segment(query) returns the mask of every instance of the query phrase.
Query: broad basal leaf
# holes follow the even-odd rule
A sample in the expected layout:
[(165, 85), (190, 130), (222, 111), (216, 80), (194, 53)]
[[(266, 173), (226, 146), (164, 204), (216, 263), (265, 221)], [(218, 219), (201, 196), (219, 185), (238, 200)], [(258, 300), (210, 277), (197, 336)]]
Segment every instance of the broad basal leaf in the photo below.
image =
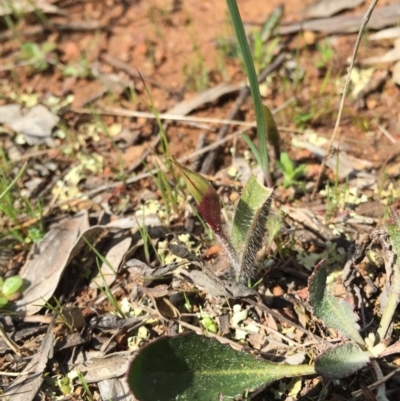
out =
[(358, 331), (359, 327), (356, 322), (357, 318), (351, 305), (347, 302), (343, 300), (338, 301), (330, 294), (326, 285), (327, 274), (326, 269), (321, 263), (315, 267), (314, 271), (309, 280), (309, 297), (310, 303), (314, 310), (315, 315), (323, 321), (326, 326), (338, 330), (347, 338), (351, 339), (361, 346), (364, 346), (364, 342)]
[(368, 351), (363, 351), (358, 345), (350, 343), (342, 344), (328, 349), (316, 359), (315, 368), (318, 373), (327, 378), (332, 379), (340, 379), (356, 372), (366, 366), (369, 361), (371, 356)]
[(252, 176), (246, 185), (241, 196), (234, 218), (232, 233), (232, 243), (238, 255), (238, 264), (233, 266), (236, 277), (241, 279), (241, 281), (246, 283), (248, 278), (253, 277), (255, 268), (254, 263), (256, 255), (262, 245), (266, 230), (266, 225), (272, 200), (272, 196), (273, 190), (258, 183), (256, 177)]
[(139, 401), (206, 401), (222, 399), (229, 399), (242, 395), (245, 390), (251, 390), (284, 377), (290, 377), (315, 374), (314, 366), (304, 365), (298, 366), (277, 364), (256, 358), (247, 353), (235, 351), (228, 346), (206, 337), (191, 334), (172, 337), (163, 337), (154, 341), (139, 351), (133, 360), (128, 373), (128, 381), (135, 398)]

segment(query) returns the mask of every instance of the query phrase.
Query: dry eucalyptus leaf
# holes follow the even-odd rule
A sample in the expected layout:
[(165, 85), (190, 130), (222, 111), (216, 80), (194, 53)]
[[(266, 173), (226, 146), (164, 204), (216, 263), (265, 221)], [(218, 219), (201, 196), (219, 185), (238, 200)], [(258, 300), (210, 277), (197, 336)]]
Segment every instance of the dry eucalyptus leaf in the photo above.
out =
[(71, 252), (79, 237), (88, 227), (88, 218), (87, 211), (76, 215), (70, 218), (48, 232), (39, 244), (34, 246), (28, 256), (27, 260), (20, 273), (20, 276), (29, 286), (23, 291), (21, 299), (16, 301), (14, 305), (17, 312), (28, 315), (32, 315), (38, 312), (42, 307), (45, 302), (51, 298), (70, 259)]
[[(287, 25), (282, 25), (278, 27), (277, 32), (280, 35), (284, 35), (301, 31), (318, 31), (333, 34), (333, 33), (356, 32), (358, 31), (366, 11), (362, 10), (355, 15), (341, 15), (328, 18), (305, 20), (297, 21)], [(388, 26), (392, 26), (397, 23), (400, 13), (400, 4), (395, 3), (376, 8), (372, 14), (368, 24), (369, 29), (373, 30), (377, 30)]]
[(389, 28), (383, 29), (375, 33), (371, 33), (368, 38), (370, 41), (375, 40), (395, 39), (400, 37), (400, 27), (393, 27)]
[(119, 229), (131, 229), (136, 228), (136, 229), (140, 226), (152, 227), (156, 227), (163, 226), (158, 216), (154, 214), (149, 214), (144, 216), (144, 221), (142, 217), (127, 217), (118, 219), (110, 222), (107, 225), (108, 228)]
[[(374, 56), (361, 60), (361, 63), (365, 65), (373, 65), (383, 63), (388, 63), (395, 62), (400, 60), (400, 43), (397, 43), (395, 47), (391, 49), (384, 54), (380, 56)], [(399, 41), (399, 39), (396, 40)]]
[[(72, 217), (62, 223), (57, 227), (48, 232), (41, 242), (33, 248), (27, 259), (26, 263), (22, 269), (20, 275), (29, 286), (24, 290), (22, 299), (15, 301), (15, 308), (17, 312), (32, 315), (38, 312), (43, 306), (43, 304), (51, 298), (68, 263), (81, 252), (88, 242), (92, 244), (102, 235), (106, 232), (115, 228), (119, 228), (117, 224), (110, 224), (106, 226), (97, 226), (89, 227), (87, 212), (83, 212)], [(130, 246), (131, 238), (125, 238), (122, 242), (121, 255), (109, 257), (116, 263), (117, 258), (124, 258), (126, 252)], [(111, 248), (109, 253), (118, 251)]]
[[(364, 170), (372, 168), (372, 163), (363, 159), (357, 158), (347, 153), (342, 148), (338, 154), (336, 152), (329, 154), (326, 160), (326, 166), (337, 173), (342, 178), (346, 178), (351, 175), (356, 176), (362, 172), (365, 174)], [(327, 150), (313, 143), (312, 139), (315, 138), (313, 134), (307, 134), (302, 137), (293, 139), (291, 145), (308, 150), (321, 160), (325, 157)]]
[(5, 124), (10, 124), (16, 119), (21, 117), (21, 106), (18, 104), (7, 104), (0, 107), (0, 123)]
[(81, 330), (85, 325), (86, 324), (81, 310), (80, 308), (70, 304), (68, 305), (63, 305), (61, 313), (62, 313), (62, 317), (61, 322), (63, 321), (62, 319), (64, 319), (67, 324), (75, 330)]
[(366, 0), (319, 0), (307, 7), (305, 14), (307, 18), (324, 18), (329, 17), (340, 12), (341, 11), (354, 8), (362, 4)]
[(216, 297), (221, 296), (227, 296), (229, 295), (227, 291), (221, 281), (222, 280), (214, 280), (208, 276), (205, 272), (198, 270), (192, 270), (189, 274), (190, 278), (196, 286), (202, 287), (211, 295)]
[(78, 364), (74, 369), (79, 370), (84, 376), (87, 383), (96, 383), (100, 381), (120, 377), (126, 374), (132, 356), (132, 352), (122, 352), (99, 358), (93, 358), (83, 363)]
[(131, 237), (127, 236), (127, 234), (122, 234), (124, 235), (115, 236), (112, 238), (105, 251), (105, 258), (107, 263), (103, 262), (100, 268), (100, 271), (97, 275), (92, 281), (90, 285), (91, 288), (104, 287), (105, 285), (110, 286), (115, 281), (118, 270), (120, 265), (131, 245), (132, 239)]
[(30, 145), (46, 143), (50, 141), (52, 130), (59, 121), (59, 117), (44, 106), (39, 104), (26, 111), (19, 105), (12, 104), (0, 106), (0, 123), (6, 124), (13, 130), (24, 135), (26, 142)]
[(336, 238), (335, 234), (333, 233), (331, 229), (325, 226), (317, 214), (314, 213), (311, 209), (307, 208), (302, 208), (292, 207), (284, 205), (281, 209), (283, 212), (295, 221), (299, 223), (303, 226), (315, 233), (318, 233), (320, 237), (324, 238), (326, 240), (332, 240)]
[(222, 280), (217, 276), (210, 270), (205, 268), (201, 271), (197, 270), (193, 270), (189, 272), (189, 276), (196, 286), (203, 287), (209, 294), (213, 296), (217, 296), (233, 298), (238, 298), (250, 296), (256, 294), (256, 292), (242, 284), (234, 281), (230, 281)]
[(157, 285), (154, 287), (149, 287), (149, 288), (141, 286), (140, 290), (147, 295), (151, 296), (153, 298), (161, 298), (167, 296), (169, 292), (168, 289), (168, 285), (164, 284), (159, 284), (161, 285)]
[(136, 281), (136, 279), (144, 277), (150, 277), (153, 271), (153, 269), (141, 260), (132, 258), (133, 259), (128, 259), (125, 263), (126, 267), (128, 270), (130, 274), (130, 281)]
[(153, 298), (156, 308), (158, 312), (162, 318), (167, 320), (171, 318), (179, 318), (180, 314), (178, 310), (171, 302), (168, 297), (164, 297), (160, 298)]
[(107, 230), (106, 226), (96, 225), (98, 226), (88, 227), (86, 228), (79, 233), (80, 234), (76, 242), (70, 252), (68, 263), (78, 255), (81, 253), (82, 249), (86, 247), (88, 242), (93, 245), (100, 237), (102, 237)]
[(136, 317), (126, 318), (120, 318), (114, 315), (108, 314), (93, 317), (90, 321), (90, 325), (98, 329), (107, 331), (108, 330), (113, 330), (125, 328), (134, 326), (139, 324), (148, 318), (144, 315)]
[(206, 103), (212, 102), (220, 98), (221, 96), (239, 91), (242, 87), (238, 85), (232, 85), (224, 83), (211, 88), (206, 90), (198, 94), (194, 97), (183, 101), (176, 104), (172, 109), (168, 110), (168, 114), (185, 115), (197, 108), (204, 105)]
[(130, 81), (120, 77), (119, 75), (112, 73), (105, 74), (101, 73), (97, 77), (107, 90), (112, 93), (118, 96), (121, 95), (126, 88), (133, 88), (134, 87), (133, 82)]
[(52, 358), (54, 337), (52, 324), (50, 324), (40, 347), (29, 363), (18, 378), (16, 378), (10, 386), (8, 386), (2, 394), (2, 399), (6, 400), (21, 401), (29, 401), (34, 399), (42, 384), (44, 376), (43, 374), (49, 359)]
[(131, 393), (128, 384), (127, 380), (124, 378), (115, 378), (111, 379), (108, 379), (100, 381), (97, 383), (100, 394), (103, 400), (108, 400), (129, 401), (135, 401), (135, 399)]

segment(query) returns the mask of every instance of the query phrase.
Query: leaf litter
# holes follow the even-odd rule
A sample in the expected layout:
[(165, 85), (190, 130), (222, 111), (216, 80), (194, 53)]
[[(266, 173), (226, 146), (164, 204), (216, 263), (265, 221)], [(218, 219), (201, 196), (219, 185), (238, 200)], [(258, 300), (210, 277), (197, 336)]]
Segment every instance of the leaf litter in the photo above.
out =
[[(378, 215), (370, 222), (349, 219), (362, 196), (387, 202), (396, 197), (396, 151), (383, 135), (378, 142), (382, 152), (372, 150), (377, 140), (374, 124), (362, 127), (383, 111), (379, 95), (393, 100), (398, 88), (385, 78), (384, 85), (366, 93), (364, 107), (348, 116), (358, 123), (346, 122), (346, 128), (363, 142), (363, 150), (349, 141), (351, 135), (344, 135), (345, 147), (338, 143), (339, 162), (333, 154), (327, 176), (333, 183), (336, 172), (344, 180), (353, 173), (349, 180), (360, 192), (354, 195), (344, 185), (341, 190), (347, 200), (335, 205), (333, 216), (326, 213), (331, 197), (321, 192), (318, 203), (310, 203), (305, 192), (292, 188), (284, 189), (278, 172), (272, 212), (290, 222), (289, 228), (282, 224), (277, 238), (268, 241), (270, 247), (257, 250), (266, 260), (257, 275), (263, 279), (255, 289), (238, 284), (227, 276), (228, 266), (220, 257), (223, 253), (220, 249), (212, 252), (212, 242), (205, 238), (188, 204), (166, 217), (165, 203), (151, 179), (122, 176), (118, 166), (132, 138), (109, 135), (115, 125), (128, 127), (129, 132), (137, 132), (138, 160), (128, 173), (149, 173), (138, 161), (148, 161), (150, 168), (156, 167), (149, 156), (158, 145), (157, 128), (148, 122), (144, 115), (130, 116), (129, 112), (147, 110), (145, 102), (137, 108), (130, 103), (129, 95), (143, 97), (143, 82), (128, 69), (101, 63), (95, 49), (88, 49), (88, 60), (92, 76), (63, 77), (57, 70), (48, 72), (48, 89), (39, 83), (40, 74), (33, 74), (33, 80), (19, 66), (21, 89), (30, 92), (26, 84), (30, 81), (45, 105), (47, 89), (61, 98), (81, 96), (81, 84), (96, 78), (106, 87), (97, 100), (84, 95), (80, 104), (87, 104), (88, 110), (74, 110), (69, 107), (70, 101), (53, 110), (38, 104), (26, 112), (9, 85), (2, 94), (2, 149), (9, 158), (13, 147), (18, 155), (14, 160), (30, 160), (29, 171), (32, 192), (37, 181), (43, 184), (37, 193), (45, 202), (46, 235), (34, 243), (27, 241), (30, 252), (21, 252), (21, 246), (14, 247), (11, 260), (6, 259), (6, 270), (21, 275), (26, 287), (12, 305), (19, 319), (1, 318), (6, 335), (18, 343), (24, 356), (32, 357), (30, 364), (10, 362), (8, 345), (1, 347), (1, 358), (6, 355), (4, 370), (22, 373), (18, 379), (3, 378), (4, 394), (13, 399), (33, 399), (38, 392), (51, 399), (62, 393), (61, 389), (45, 379), (43, 375), (57, 376), (80, 371), (96, 397), (131, 400), (124, 377), (133, 350), (140, 348), (151, 339), (186, 330), (201, 333), (215, 328), (220, 341), (230, 339), (263, 353), (271, 352), (298, 365), (305, 357), (303, 344), (314, 343), (312, 358), (317, 357), (321, 344), (336, 344), (341, 335), (312, 321), (304, 294), (311, 264), (325, 258), (333, 272), (341, 269), (346, 261), (329, 256), (352, 243), (359, 232), (367, 232), (382, 221)], [(138, 44), (127, 50), (144, 78), (159, 109), (175, 115), (194, 113), (200, 117), (212, 115), (225, 119), (235, 94), (243, 85), (243, 77), (235, 78), (240, 68), (233, 62), (229, 67), (233, 85), (210, 83), (210, 89), (200, 94), (180, 92), (173, 75), (167, 84), (174, 90), (167, 92), (162, 89), (165, 78), (147, 59), (159, 44), (157, 37), (144, 42), (132, 26), (127, 28), (128, 44), (134, 37)], [(379, 305), (374, 292), (366, 297), (369, 282), (384, 292), (390, 272), (384, 270), (379, 262), (363, 258), (355, 264), (347, 282), (358, 288), (362, 298), (353, 307), (358, 310), (363, 302), (369, 318)], [(186, 157), (195, 146), (200, 127), (212, 141), (219, 126), (203, 122), (186, 125), (182, 122), (166, 125), (173, 156)], [(298, 164), (305, 163), (310, 167), (327, 153), (323, 146), (295, 133), (298, 128), (279, 117), (290, 133), (280, 144)], [(243, 157), (233, 175), (212, 180), (229, 213), (234, 208), (235, 192), (240, 190), (256, 167), (251, 157)], [(190, 253), (161, 261), (156, 256), (161, 242), (171, 242), (166, 233), (187, 234), (198, 253), (195, 260)], [(341, 33), (358, 24), (346, 14), (330, 19), (329, 15), (341, 11), (342, 6), (328, 1), (333, 10), (325, 9), (326, 21), (305, 22), (307, 29), (329, 30), (332, 22)], [(271, 391), (281, 396), (301, 399), (304, 388), (318, 389), (311, 379), (275, 384)], [(231, 161), (244, 153), (244, 143), (236, 139), (220, 148), (215, 171), (235, 164)], [(82, 11), (79, 4), (70, 15), (77, 25), (70, 27), (78, 39), (78, 48), (85, 49), (93, 36), (78, 30), (91, 27), (80, 19)], [(383, 27), (392, 24), (386, 9), (396, 16), (397, 9), (394, 5), (377, 8), (373, 23)], [(387, 109), (387, 117), (381, 121), (398, 142), (396, 114)], [(302, 85), (312, 87), (317, 73), (300, 56), (300, 65), (306, 72)], [(325, 137), (330, 123), (309, 121), (317, 136)], [(154, 202), (156, 214), (132, 217), (150, 200)], [(97, 110), (110, 131), (94, 126), (90, 110)], [(82, 387), (76, 378), (71, 378), (72, 395), (83, 398)], [(56, 163), (54, 170), (33, 169), (32, 162), (42, 166), (50, 162)], [(44, 335), (35, 318), (47, 325), (52, 314), (55, 319)], [(101, 50), (107, 56), (110, 49), (100, 28)], [(277, 35), (284, 35), (284, 29), (297, 29), (294, 22), (277, 27)], [(70, 359), (66, 367), (52, 369), (52, 362), (66, 359)], [(276, 107), (287, 101), (275, 86)], [(125, 43), (119, 23), (111, 34)], [(179, 27), (182, 13), (178, 10), (169, 17)], [(386, 183), (383, 159), (394, 172)], [(286, 14), (295, 18), (297, 5), (288, 4)], [(245, 103), (242, 111), (247, 120), (252, 120), (249, 104)], [(301, 114), (306, 109), (300, 102), (289, 112)], [(160, 65), (174, 74), (167, 55)], [(28, 326), (34, 324), (36, 341), (29, 340)], [(90, 195), (90, 181), (94, 176), (100, 184)], [(115, 102), (128, 115), (113, 115)], [(300, 91), (298, 95), (306, 105), (314, 100)], [(304, 180), (312, 186), (314, 177), (311, 169)], [(61, 14), (47, 17), (57, 25), (62, 18)], [(368, 52), (372, 64), (385, 61)], [(84, 134), (83, 124), (89, 124), (94, 135)], [(33, 369), (32, 380), (27, 381), (24, 372)], [(104, 259), (99, 258), (87, 243), (98, 249)], [(343, 72), (343, 66), (334, 65), (334, 73)], [(161, 21), (161, 28), (166, 30), (171, 21)], [(66, 39), (61, 29), (56, 44)], [(25, 26), (18, 26), (22, 35), (29, 34)], [(291, 148), (290, 142), (302, 143), (301, 148)], [(23, 134), (24, 141), (16, 140), (15, 133)], [(118, 309), (109, 301), (112, 296), (117, 300)], [(46, 13), (52, 10), (41, 5), (36, 5)], [(146, 228), (148, 236), (141, 236), (141, 228)], [(54, 299), (64, 304), (59, 310)], [(330, 388), (331, 395), (342, 390)], [(348, 27), (338, 22), (348, 19)], [(272, 80), (278, 80), (280, 75), (272, 74)], [(64, 9), (62, 1), (56, 11)], [(29, 186), (25, 179), (20, 186)], [(10, 38), (9, 47), (15, 46)], [(361, 355), (360, 364), (366, 363)]]

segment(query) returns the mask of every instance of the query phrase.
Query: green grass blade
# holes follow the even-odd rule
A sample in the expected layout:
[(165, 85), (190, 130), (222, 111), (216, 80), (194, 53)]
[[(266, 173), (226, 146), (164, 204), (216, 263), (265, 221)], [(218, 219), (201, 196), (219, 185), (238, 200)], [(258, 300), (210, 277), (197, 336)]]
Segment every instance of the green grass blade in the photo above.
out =
[(25, 171), (26, 167), (27, 167), (27, 163), (25, 163), (23, 167), (21, 169), (18, 174), (14, 179), (0, 195), (0, 201), (2, 200), (5, 195), (6, 197), (6, 195), (18, 181), (21, 177)]
[(262, 246), (264, 237), (266, 233), (266, 226), (272, 199), (272, 189), (259, 184), (254, 175), (249, 180), (244, 189), (235, 213), (232, 232), (232, 243), (234, 248), (239, 256), (239, 265), (232, 265), (235, 272), (236, 279), (245, 284), (249, 278), (254, 276), (256, 268), (254, 263), (258, 252)]
[(231, 16), (232, 22), (243, 60), (251, 92), (256, 116), (257, 130), (257, 134), (259, 143), (261, 166), (266, 184), (271, 187), (272, 185), (272, 181), (269, 172), (269, 165), (267, 145), (267, 128), (264, 116), (263, 106), (262, 104), (257, 77), (251, 53), (239, 11), (237, 5), (236, 0), (227, 0), (228, 9)]
[(260, 154), (259, 151), (248, 135), (244, 134), (242, 134), (242, 138), (246, 143), (252, 152), (255, 158), (258, 165), (261, 166), (262, 162), (260, 158)]

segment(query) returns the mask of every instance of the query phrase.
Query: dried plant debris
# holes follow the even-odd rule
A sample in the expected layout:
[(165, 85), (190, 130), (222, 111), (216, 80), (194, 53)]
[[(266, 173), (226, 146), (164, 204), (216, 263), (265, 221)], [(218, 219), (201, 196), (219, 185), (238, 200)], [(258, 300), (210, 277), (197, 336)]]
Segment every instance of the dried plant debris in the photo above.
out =
[(59, 8), (50, 2), (43, 0), (33, 0), (35, 1), (27, 0), (16, 0), (12, 2), (4, 1), (0, 6), (0, 16), (13, 15), (16, 13), (20, 13), (21, 14), (34, 12), (38, 10), (45, 13), (63, 13), (62, 9)]
[(348, 1), (342, 0), (338, 1), (328, 0), (318, 0), (306, 8), (305, 15), (309, 18), (324, 18), (329, 17), (342, 11), (348, 9), (354, 8), (364, 3), (364, 0), (354, 0)]
[(4, 390), (3, 396), (7, 399), (12, 399), (18, 401), (29, 401), (35, 398), (42, 384), (44, 379), (43, 375), (47, 366), (49, 360), (53, 355), (53, 339), (54, 341), (53, 325), (50, 324), (40, 347), (29, 363), (21, 373), (19, 377), (13, 381), (13, 383)]
[(25, 111), (19, 104), (10, 104), (8, 105), (0, 106), (0, 123), (5, 124), (18, 133), (23, 135), (24, 140), (30, 145), (35, 145), (45, 143), (52, 147), (53, 143), (51, 137), (52, 131), (53, 129), (59, 121), (59, 117), (54, 114), (46, 107), (42, 105), (37, 105)]
[[(397, 218), (388, 219), (390, 210), (399, 211), (399, 128), (397, 104), (399, 96), (398, 28), (399, 4), (377, 4), (371, 18), (350, 81), (350, 91), (340, 124), (340, 138), (328, 149), (349, 55), (367, 6), (366, 2), (320, 0), (306, 6), (292, 1), (273, 9), (270, 3), (255, 9), (250, 2), (238, 2), (247, 27), (243, 39), (248, 39), (262, 98), (262, 120), (268, 129), (256, 133), (254, 115), (248, 86), (232, 31), (220, 23), (227, 6), (216, 1), (211, 8), (200, 2), (145, 2), (96, 2), (41, 0), (0, 1), (1, 30), (0, 107), (0, 333), (1, 383), (5, 399), (182, 400), (221, 400), (227, 398), (301, 400), (315, 397), (396, 400), (396, 356), (400, 351), (397, 305), (400, 284)], [(196, 159), (204, 161), (200, 176), (183, 165)], [(324, 157), (328, 166), (315, 187)], [(130, 371), (130, 388), (125, 374)]]

